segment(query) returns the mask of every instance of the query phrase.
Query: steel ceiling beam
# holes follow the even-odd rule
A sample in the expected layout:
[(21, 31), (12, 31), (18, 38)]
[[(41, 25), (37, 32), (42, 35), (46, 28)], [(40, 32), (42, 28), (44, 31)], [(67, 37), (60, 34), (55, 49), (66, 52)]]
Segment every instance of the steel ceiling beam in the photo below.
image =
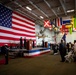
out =
[(28, 0), (31, 5), (32, 5), (37, 9), (48, 18), (49, 18), (47, 14), (46, 15), (44, 11), (43, 11), (36, 5), (30, 0)]
[(58, 16), (54, 10), (55, 9), (52, 9), (51, 5), (46, 1), (48, 0), (44, 0), (44, 1), (47, 5), (52, 11), (55, 15), (57, 18)]
[[(10, 0), (10, 2), (12, 2), (16, 4), (21, 8), (24, 9), (22, 6), (23, 5), (21, 5), (16, 2), (13, 2), (17, 0)], [(36, 15), (32, 14), (32, 12), (29, 11), (25, 9), (25, 11), (29, 12), (30, 13), (33, 15), (38, 18), (38, 20), (40, 20), (42, 22), (41, 20), (43, 19), (41, 19)], [(24, 14), (26, 14), (26, 13), (18, 9), (15, 9), (18, 11)], [(40, 25), (41, 25), (40, 22), (36, 23)], [(27, 14), (28, 16), (32, 18), (32, 17)], [(37, 19), (35, 19), (35, 23), (37, 20)], [(12, 8), (8, 7), (9, 8), (13, 10)], [(33, 19), (34, 19), (34, 18), (33, 17)]]
[[(20, 11), (18, 12), (22, 13), (34, 20), (36, 20), (36, 19), (27, 14), (24, 14), (26, 13), (18, 9), (15, 10)], [(10, 10), (14, 10), (10, 7), (8, 6), (4, 6), (10, 9)], [(5, 3), (5, 5), (6, 5), (12, 2), (12, 0), (10, 0), (10, 2), (9, 3)]]
[(67, 14), (64, 2), (61, 1), (63, 0), (59, 0), (63, 8), (65, 15), (67, 15)]
[(22, 13), (27, 16), (34, 20), (37, 20), (24, 12), (18, 9), (16, 10), (21, 13)]
[(24, 10), (25, 11), (26, 11), (30, 13), (39, 19), (40, 19), (37, 15), (30, 11), (26, 9), (20, 4), (18, 2), (14, 1), (14, 3)]
[(22, 16), (23, 14), (26, 15), (35, 21), (35, 24), (42, 25), (42, 21), (40, 20), (38, 20), (30, 16), (24, 12), (18, 9), (17, 10), (22, 13), (23, 13)]

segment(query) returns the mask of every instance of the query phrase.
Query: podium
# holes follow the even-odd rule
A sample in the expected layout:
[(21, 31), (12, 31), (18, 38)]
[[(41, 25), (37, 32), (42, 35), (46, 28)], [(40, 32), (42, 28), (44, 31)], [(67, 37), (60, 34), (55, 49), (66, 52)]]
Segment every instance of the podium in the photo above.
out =
[(48, 42), (45, 42), (45, 46), (47, 49), (48, 46)]
[(26, 46), (27, 50), (31, 50), (32, 48), (32, 40), (28, 40), (27, 43), (27, 48)]

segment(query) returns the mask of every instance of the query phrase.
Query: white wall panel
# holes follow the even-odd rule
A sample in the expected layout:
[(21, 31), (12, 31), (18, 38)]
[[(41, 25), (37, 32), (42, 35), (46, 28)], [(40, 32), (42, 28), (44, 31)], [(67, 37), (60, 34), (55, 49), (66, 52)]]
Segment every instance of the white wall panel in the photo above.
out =
[(72, 34), (68, 33), (66, 37), (66, 41), (69, 42), (75, 43), (74, 42), (75, 39), (76, 41), (76, 32), (72, 32)]
[[(45, 29), (44, 33), (47, 37), (44, 38), (44, 41), (47, 41), (49, 43), (55, 43), (54, 38), (51, 36), (54, 36), (54, 33), (47, 29)], [(68, 31), (68, 34), (66, 36), (66, 42), (72, 42), (73, 44), (74, 40), (76, 40), (76, 32), (72, 32), (72, 33), (71, 35)], [(60, 33), (56, 35), (57, 43), (59, 43), (60, 42), (63, 35), (64, 34)], [(42, 43), (43, 38), (40, 38), (36, 37), (36, 45), (41, 45)], [(36, 25), (35, 28), (37, 28), (35, 30), (36, 34), (38, 32), (39, 34), (39, 31), (43, 28), (38, 25)]]
[[(68, 31), (68, 34), (66, 36), (66, 41), (67, 43), (70, 42), (74, 43), (74, 40), (76, 40), (76, 32), (72, 32), (72, 33), (71, 35)], [(62, 33), (61, 33), (57, 35), (57, 42), (59, 43), (60, 42), (63, 35)]]
[[(44, 39), (45, 43), (47, 41), (49, 43), (55, 43), (55, 42), (52, 36), (54, 36), (54, 33), (47, 29), (45, 29), (44, 34), (46, 37), (45, 38), (40, 38), (36, 37), (36, 45), (41, 45), (42, 44), (42, 40)], [(43, 28), (44, 30), (44, 28), (39, 26), (40, 25), (35, 25), (35, 32), (38, 33), (39, 33), (39, 31)]]

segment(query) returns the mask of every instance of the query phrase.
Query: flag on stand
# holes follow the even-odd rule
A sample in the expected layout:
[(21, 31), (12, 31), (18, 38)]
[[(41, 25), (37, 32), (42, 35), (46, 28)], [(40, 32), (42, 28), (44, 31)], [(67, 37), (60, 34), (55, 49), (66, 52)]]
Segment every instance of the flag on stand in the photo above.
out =
[(34, 21), (31, 20), (20, 14), (16, 12), (14, 12), (11, 10), (7, 8), (0, 4), (0, 46), (1, 46), (7, 43), (9, 45), (12, 43), (19, 43), (19, 41), (20, 37), (25, 38), (26, 36), (26, 39), (31, 39), (36, 41), (35, 30), (35, 25)]
[(62, 38), (66, 43), (66, 34), (64, 34)]

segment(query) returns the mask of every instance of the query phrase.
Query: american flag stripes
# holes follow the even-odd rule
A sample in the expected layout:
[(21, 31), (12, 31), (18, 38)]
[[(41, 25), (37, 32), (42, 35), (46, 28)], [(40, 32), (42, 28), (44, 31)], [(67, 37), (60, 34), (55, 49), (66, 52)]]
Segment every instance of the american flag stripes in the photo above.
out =
[(1, 5), (0, 6), (0, 46), (4, 45), (5, 44), (9, 44), (10, 46), (11, 43), (18, 44), (19, 42), (20, 37), (25, 38), (26, 36), (26, 39), (31, 39), (36, 41), (35, 30), (35, 25), (34, 21), (31, 20), (20, 14), (16, 12), (14, 12), (5, 7)]

